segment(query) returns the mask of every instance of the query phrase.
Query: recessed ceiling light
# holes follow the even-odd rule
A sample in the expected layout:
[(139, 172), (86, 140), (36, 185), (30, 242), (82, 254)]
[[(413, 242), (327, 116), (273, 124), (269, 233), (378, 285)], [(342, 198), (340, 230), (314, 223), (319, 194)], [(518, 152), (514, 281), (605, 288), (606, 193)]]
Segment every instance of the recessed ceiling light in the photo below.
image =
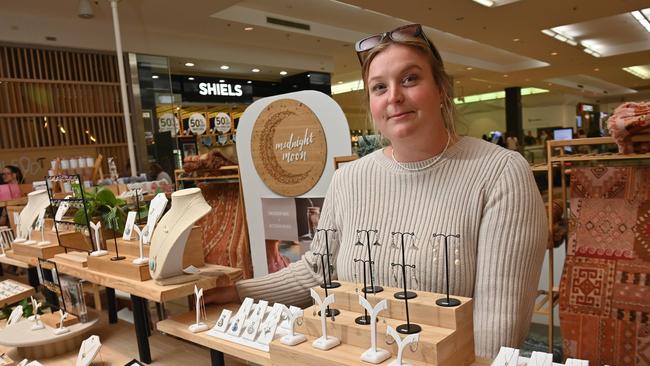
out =
[(253, 81), (249, 80), (248, 79), (247, 84), (252, 84), (252, 82)]
[(253, 73), (257, 73), (260, 72), (260, 69), (254, 68), (251, 70)]
[(519, 38), (515, 38), (511, 41), (515, 42), (519, 42), (521, 40)]
[(471, 67), (466, 67), (465, 69), (469, 71), (473, 70), (473, 68)]
[(510, 76), (508, 74), (504, 74), (503, 77), (506, 78)]
[(554, 85), (553, 84), (549, 82), (547, 85), (550, 86)]
[(192, 81), (196, 79), (193, 77), (188, 77), (188, 80)]
[(219, 81), (220, 83), (224, 83), (226, 81), (224, 79), (220, 79)]
[(488, 0), (472, 0), (475, 2), (486, 7), (490, 7), (494, 6), (494, 1)]
[(634, 18), (649, 32), (650, 32), (650, 21), (645, 15), (642, 11), (633, 11), (631, 13)]
[(227, 70), (231, 67), (227, 65), (222, 65), (221, 64), (220, 69), (225, 70)]
[(528, 78), (526, 78), (525, 81), (528, 82), (531, 80)]
[(287, 75), (287, 72), (283, 70), (284, 71), (280, 71), (280, 75)]
[(556, 52), (552, 52), (551, 55), (554, 56), (558, 55), (558, 53)]
[(152, 79), (157, 79), (160, 77), (157, 75), (152, 75)]
[(244, 30), (247, 31), (251, 31), (255, 28), (253, 27), (245, 27)]
[(597, 71), (601, 71), (599, 70), (601, 69), (597, 68), (592, 69), (597, 72)]
[(337, 84), (342, 84), (343, 82), (342, 81), (338, 81)]
[(194, 67), (195, 65), (194, 63), (190, 62), (186, 62), (185, 65), (187, 67)]
[(456, 83), (461, 83), (461, 81), (460, 80), (456, 80)]
[(650, 65), (641, 65), (637, 66), (625, 67), (621, 69), (637, 77), (645, 80), (650, 79)]

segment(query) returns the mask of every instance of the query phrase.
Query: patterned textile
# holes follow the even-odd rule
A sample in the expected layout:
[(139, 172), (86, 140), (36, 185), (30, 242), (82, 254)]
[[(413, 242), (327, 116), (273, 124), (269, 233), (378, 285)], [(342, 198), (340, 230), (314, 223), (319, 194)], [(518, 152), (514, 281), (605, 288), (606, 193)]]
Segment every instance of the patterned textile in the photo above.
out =
[(207, 263), (229, 266), (243, 269), (245, 278), (251, 278), (253, 273), (242, 204), (240, 197), (239, 185), (235, 183), (207, 183), (199, 185), (206, 200), (212, 208), (211, 212), (197, 223), (203, 228), (203, 240), (205, 259)]
[(564, 356), (589, 360), (591, 365), (642, 366), (650, 363), (650, 167), (610, 167), (606, 168), (572, 168), (567, 257), (560, 284), (560, 315)]

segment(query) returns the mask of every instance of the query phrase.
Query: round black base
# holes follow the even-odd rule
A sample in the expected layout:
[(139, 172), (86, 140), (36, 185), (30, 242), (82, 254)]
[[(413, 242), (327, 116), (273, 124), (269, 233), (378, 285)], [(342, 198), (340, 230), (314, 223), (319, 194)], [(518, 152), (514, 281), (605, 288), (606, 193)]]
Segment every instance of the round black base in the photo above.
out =
[(117, 261), (126, 259), (126, 257), (124, 256), (114, 256), (116, 257), (111, 257), (110, 260), (113, 261)]
[(396, 293), (395, 292), (394, 297), (397, 299), (412, 299), (417, 297), (417, 294), (413, 292), (409, 291), (403, 292), (405, 291), (401, 291)]
[[(326, 317), (338, 316), (340, 313), (341, 312), (337, 309), (330, 308), (326, 310)], [(319, 317), (321, 314), (320, 310), (318, 313)]]
[(320, 287), (322, 288), (326, 288), (330, 289), (333, 288), (337, 288), (341, 286), (341, 284), (337, 282), (332, 282), (329, 284), (321, 284)]
[(448, 298), (444, 297), (437, 300), (436, 299), (436, 304), (443, 307), (454, 307), (460, 305), (461, 303), (458, 299), (452, 298), (446, 299)]
[(383, 291), (384, 290), (383, 287), (379, 286), (374, 286), (374, 289), (372, 286), (368, 286), (361, 290), (365, 293), (379, 293)]
[(418, 333), (422, 330), (420, 326), (416, 324), (403, 324), (397, 327), (397, 332), (398, 332), (402, 334), (413, 334)]
[(361, 315), (363, 316), (360, 316), (355, 319), (355, 323), (359, 324), (360, 325), (369, 325), (371, 322), (371, 317), (366, 315)]

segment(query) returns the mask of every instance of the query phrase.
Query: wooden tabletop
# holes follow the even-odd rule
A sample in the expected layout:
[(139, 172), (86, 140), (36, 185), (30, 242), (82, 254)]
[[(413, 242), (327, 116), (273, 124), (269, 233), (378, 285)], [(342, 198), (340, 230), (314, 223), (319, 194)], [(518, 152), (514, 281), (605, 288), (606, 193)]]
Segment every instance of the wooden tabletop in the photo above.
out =
[(199, 275), (199, 279), (181, 284), (161, 286), (157, 284), (152, 280), (144, 281), (140, 281), (129, 279), (104, 272), (95, 271), (87, 268), (81, 268), (76, 266), (72, 266), (58, 259), (54, 258), (50, 260), (56, 263), (59, 272), (92, 282), (103, 286), (113, 288), (137, 296), (150, 300), (158, 302), (163, 302), (193, 294), (195, 285), (206, 290), (211, 289), (217, 286), (217, 281), (219, 277), (225, 276), (234, 281), (242, 276), (242, 270), (234, 268), (209, 264), (199, 269), (209, 269), (216, 275), (212, 276)]
[[(183, 314), (177, 315), (157, 323), (157, 330), (197, 344), (240, 358), (258, 365), (269, 366), (271, 365), (270, 353), (265, 352), (231, 342), (215, 337), (207, 335), (207, 332), (193, 333), (188, 329), (189, 325), (194, 323), (196, 314), (192, 311)], [(206, 306), (207, 319), (217, 319), (223, 309), (229, 309), (235, 311), (239, 308), (240, 304), (227, 304), (229, 305), (211, 306)], [(210, 328), (214, 325), (214, 321), (207, 323)]]

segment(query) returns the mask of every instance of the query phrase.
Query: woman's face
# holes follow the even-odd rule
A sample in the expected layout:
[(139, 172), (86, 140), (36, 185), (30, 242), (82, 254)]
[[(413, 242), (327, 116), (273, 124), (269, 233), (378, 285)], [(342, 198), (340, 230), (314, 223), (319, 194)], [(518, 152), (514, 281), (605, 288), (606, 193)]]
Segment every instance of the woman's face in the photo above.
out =
[(440, 108), (441, 100), (440, 93), (433, 77), (430, 64), (426, 56), (417, 50), (405, 45), (393, 44), (377, 55), (372, 61), (368, 70), (368, 79), (369, 101), (371, 113), (376, 126), (382, 134), (394, 143), (400, 140), (404, 142), (411, 142), (423, 139), (430, 140), (432, 136), (444, 129), (444, 125)]
[(5, 183), (15, 183), (16, 179), (16, 174), (11, 171), (10, 169), (6, 168), (5, 167), (2, 171), (2, 177)]

